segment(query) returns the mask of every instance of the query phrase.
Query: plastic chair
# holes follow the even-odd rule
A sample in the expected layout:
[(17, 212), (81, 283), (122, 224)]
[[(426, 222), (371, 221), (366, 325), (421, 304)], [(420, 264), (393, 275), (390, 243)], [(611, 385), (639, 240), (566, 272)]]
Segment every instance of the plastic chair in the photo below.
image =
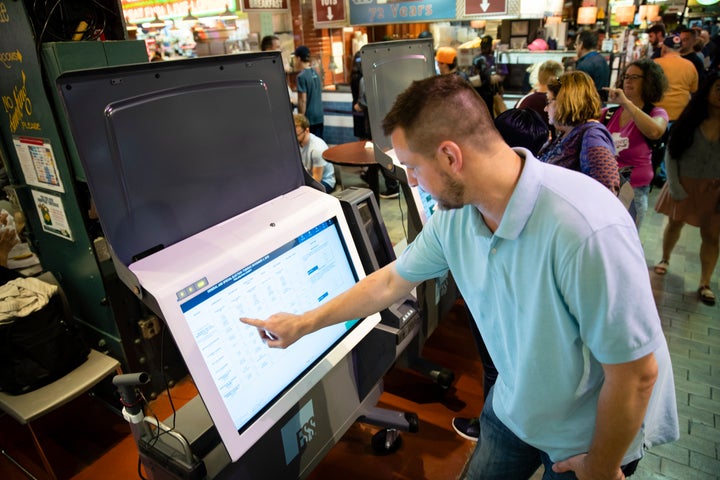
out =
[[(39, 389), (20, 395), (10, 395), (0, 392), (0, 410), (6, 413), (22, 424), (27, 425), (38, 453), (45, 469), (52, 479), (57, 478), (47, 458), (36, 433), (32, 426), (32, 422), (53, 411), (88, 391), (112, 373), (122, 374), (119, 361), (95, 350), (91, 350), (87, 360), (75, 369), (59, 379)], [(26, 469), (7, 453), (3, 450), (3, 454), (27, 475), (34, 478)]]

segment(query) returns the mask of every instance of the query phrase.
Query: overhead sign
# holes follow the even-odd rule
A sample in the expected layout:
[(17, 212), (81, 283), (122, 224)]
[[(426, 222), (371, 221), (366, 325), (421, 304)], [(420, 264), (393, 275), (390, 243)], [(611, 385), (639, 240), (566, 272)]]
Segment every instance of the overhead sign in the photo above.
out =
[(386, 0), (349, 0), (350, 24), (355, 25), (386, 24), (411, 22), (416, 23), (444, 20), (454, 20), (456, 16), (456, 0), (426, 0), (422, 1)]
[(313, 0), (314, 23), (316, 27), (325, 27), (337, 25), (345, 25), (347, 22), (347, 16), (345, 4), (345, 0)]
[(242, 9), (244, 12), (273, 11), (287, 11), (289, 8), (288, 0), (242, 0)]
[(501, 14), (507, 13), (507, 0), (466, 0), (465, 5), (465, 10), (464, 15)]
[(195, 16), (202, 16), (218, 14), (224, 11), (228, 4), (228, 0), (168, 0), (164, 1), (152, 0), (121, 0), (122, 6), (123, 14), (130, 22), (135, 23), (146, 20), (152, 20), (156, 14), (161, 19), (184, 17), (191, 11)]

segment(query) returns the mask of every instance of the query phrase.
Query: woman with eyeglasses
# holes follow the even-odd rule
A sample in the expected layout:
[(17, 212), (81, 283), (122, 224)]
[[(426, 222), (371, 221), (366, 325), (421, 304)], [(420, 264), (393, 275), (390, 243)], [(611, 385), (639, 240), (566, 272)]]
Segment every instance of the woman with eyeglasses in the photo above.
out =
[(659, 196), (655, 208), (657, 212), (667, 215), (668, 222), (664, 231), (662, 244), (663, 254), (661, 261), (654, 268), (656, 274), (663, 275), (668, 271), (671, 254), (680, 236), (681, 230), (686, 223), (700, 228), (701, 243), (699, 252), (701, 268), (698, 292), (699, 300), (708, 305), (715, 305), (716, 299), (711, 287), (711, 280), (720, 252), (720, 73), (715, 73), (707, 78), (671, 129), (665, 160), (667, 168), (668, 179)]
[(668, 86), (668, 81), (661, 67), (651, 59), (641, 59), (629, 64), (620, 78), (616, 88), (607, 88), (609, 103), (617, 103), (618, 107), (604, 110), (602, 118), (608, 130), (612, 135), (617, 154), (617, 162), (620, 169), (631, 168), (629, 181), (634, 193), (633, 205), (635, 212), (635, 223), (639, 229), (648, 207), (648, 195), (654, 175), (654, 168), (652, 163), (653, 143), (663, 138), (668, 122), (668, 114), (663, 108), (654, 106), (663, 96)]
[(537, 157), (542, 161), (582, 172), (600, 182), (617, 195), (620, 187), (620, 179), (613, 140), (605, 126), (599, 120), (601, 113), (601, 101), (593, 81), (589, 75), (581, 71), (574, 71), (563, 74), (557, 81), (548, 83), (547, 102), (546, 110), (551, 124), (555, 126), (557, 133), (556, 138), (543, 147)]

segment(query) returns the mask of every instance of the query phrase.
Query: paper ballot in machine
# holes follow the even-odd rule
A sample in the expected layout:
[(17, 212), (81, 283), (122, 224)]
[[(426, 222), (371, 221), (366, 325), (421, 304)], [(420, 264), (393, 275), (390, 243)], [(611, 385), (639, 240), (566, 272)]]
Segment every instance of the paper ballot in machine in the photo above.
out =
[[(180, 411), (178, 417), (203, 425), (201, 416), (209, 414), (222, 444), (205, 441), (201, 451), (189, 450), (185, 464), (204, 458), (209, 478), (296, 478), (306, 475), (358, 417), (363, 407), (351, 351), (379, 323), (379, 314), (335, 325), (306, 336), (285, 350), (271, 349), (263, 343), (256, 329), (239, 322), (240, 317), (264, 318), (277, 311), (301, 313), (331, 299), (365, 275), (338, 199), (306, 186), (288, 98), (282, 59), (276, 51), (71, 72), (58, 78), (57, 85), (116, 267), (127, 286), (163, 318), (186, 363), (205, 406), (197, 414)], [(161, 478), (190, 478), (192, 469), (162, 454), (146, 453), (143, 462)]]

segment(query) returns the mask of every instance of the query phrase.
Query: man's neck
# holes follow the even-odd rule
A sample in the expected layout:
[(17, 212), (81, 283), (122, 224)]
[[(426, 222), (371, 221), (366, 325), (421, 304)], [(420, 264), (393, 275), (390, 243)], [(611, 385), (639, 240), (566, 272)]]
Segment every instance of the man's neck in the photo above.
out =
[[(465, 187), (470, 191), (479, 192), (470, 202), (481, 214), (487, 227), (493, 232), (497, 230), (502, 219), (506, 208), (517, 184), (524, 164), (524, 159), (508, 147), (503, 144), (497, 151), (485, 157), (474, 176), (473, 180), (478, 179)], [(491, 170), (487, 172), (481, 171), (486, 168)]]

